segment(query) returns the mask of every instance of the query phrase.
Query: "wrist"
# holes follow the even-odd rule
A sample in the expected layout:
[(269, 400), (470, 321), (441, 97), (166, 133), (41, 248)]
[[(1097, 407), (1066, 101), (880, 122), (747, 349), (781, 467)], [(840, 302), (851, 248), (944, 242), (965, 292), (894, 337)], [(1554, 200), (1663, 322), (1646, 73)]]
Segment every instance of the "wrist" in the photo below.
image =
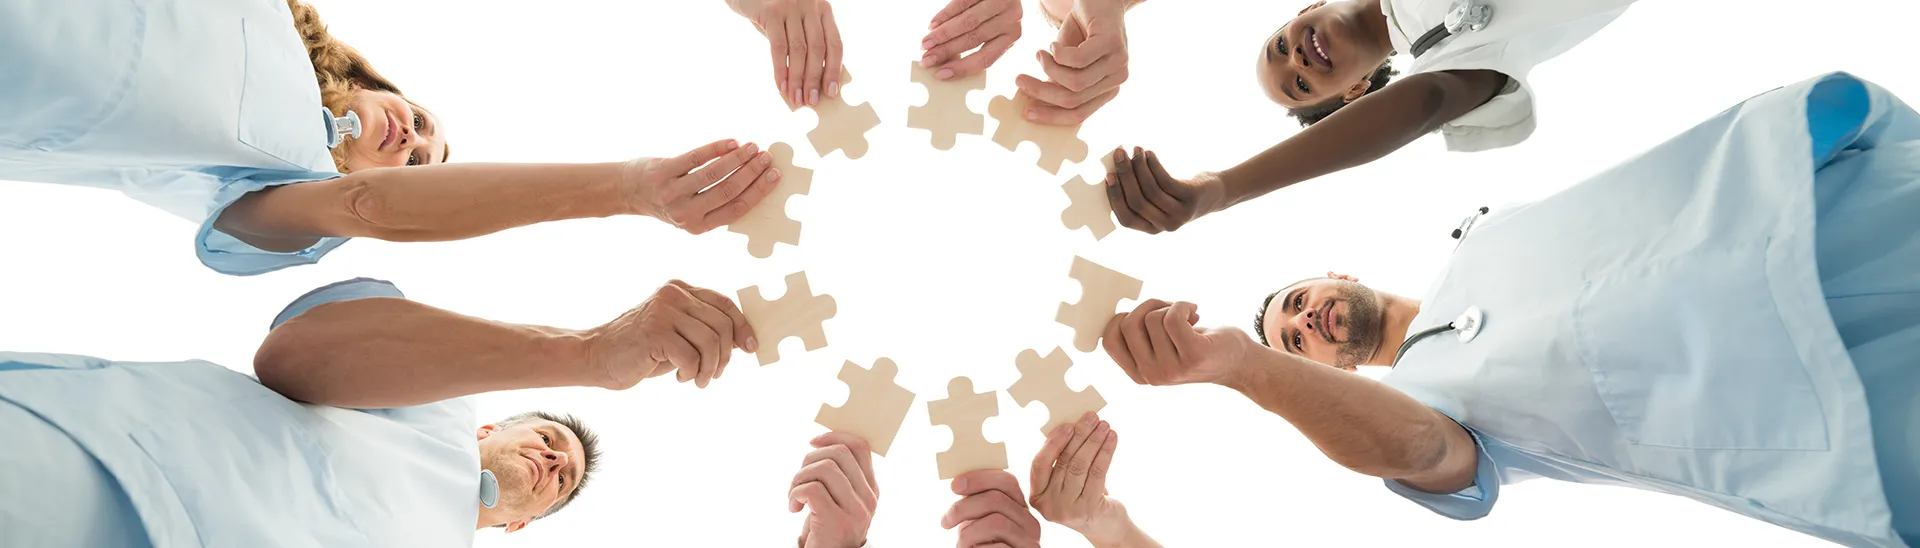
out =
[(562, 372), (567, 378), (569, 386), (587, 386), (620, 390), (618, 381), (606, 364), (607, 360), (602, 357), (607, 352), (601, 347), (605, 335), (597, 329), (579, 331), (569, 330), (558, 330), (545, 336), (542, 341), (542, 354), (548, 356), (556, 371)]
[(1125, 546), (1130, 532), (1133, 528), (1130, 518), (1124, 506), (1118, 500), (1107, 497), (1107, 509), (1097, 518), (1088, 522), (1085, 526), (1077, 530), (1091, 544), (1096, 548), (1115, 548)]
[(657, 217), (656, 213), (646, 202), (642, 190), (644, 174), (654, 158), (637, 158), (617, 165), (617, 175), (613, 178), (610, 186), (611, 196), (605, 196), (607, 204), (620, 204), (620, 214), (653, 217)]
[(1272, 371), (1272, 365), (1266, 358), (1271, 357), (1269, 352), (1277, 352), (1269, 349), (1261, 348), (1255, 350), (1244, 357), (1234, 362), (1214, 383), (1244, 393), (1254, 386), (1261, 384), (1263, 379), (1270, 375)]

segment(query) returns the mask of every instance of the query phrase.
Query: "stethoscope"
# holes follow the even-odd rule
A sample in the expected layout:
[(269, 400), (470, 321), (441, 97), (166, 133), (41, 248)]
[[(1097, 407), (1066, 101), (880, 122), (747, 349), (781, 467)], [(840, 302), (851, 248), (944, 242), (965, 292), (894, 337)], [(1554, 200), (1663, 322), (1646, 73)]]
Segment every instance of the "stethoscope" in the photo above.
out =
[(347, 137), (359, 138), (362, 133), (362, 125), (360, 119), (354, 111), (348, 111), (345, 116), (335, 117), (330, 110), (322, 107), (323, 119), (326, 129), (329, 149), (337, 148)]
[[(1464, 344), (1476, 338), (1484, 323), (1484, 313), (1478, 306), (1469, 306), (1460, 316), (1447, 324), (1431, 327), (1416, 333), (1407, 339), (1396, 353), (1392, 365), (1396, 366), (1400, 360), (1413, 345), (1426, 338), (1448, 332), (1455, 332), (1459, 340)], [(1464, 243), (1464, 238), (1490, 209), (1483, 206), (1463, 220), (1461, 224), (1451, 232), (1451, 237)]]
[(1486, 5), (1478, 0), (1454, 0), (1442, 24), (1437, 25), (1414, 42), (1410, 53), (1417, 58), (1446, 38), (1460, 33), (1483, 30), (1490, 21), (1494, 11), (1492, 6)]

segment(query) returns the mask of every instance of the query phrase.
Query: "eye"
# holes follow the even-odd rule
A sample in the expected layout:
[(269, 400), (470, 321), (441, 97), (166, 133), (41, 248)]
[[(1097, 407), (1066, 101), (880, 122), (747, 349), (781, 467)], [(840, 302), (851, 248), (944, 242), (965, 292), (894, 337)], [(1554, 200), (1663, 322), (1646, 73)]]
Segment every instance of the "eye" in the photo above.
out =
[(1303, 309), (1304, 304), (1304, 293), (1297, 293), (1294, 297), (1293, 307), (1297, 310)]
[(545, 433), (540, 433), (540, 437), (543, 443), (549, 445), (551, 444), (550, 436)]
[(1295, 331), (1292, 337), (1292, 343), (1297, 353), (1298, 352), (1305, 352), (1302, 346), (1303, 342), (1301, 334), (1297, 331)]
[(418, 152), (413, 153), (409, 154), (406, 164), (408, 166), (415, 166), (420, 165), (421, 161)]
[(1274, 44), (1275, 52), (1284, 55), (1288, 52), (1285, 44), (1284, 37), (1280, 36), (1276, 36)]
[(1296, 86), (1300, 91), (1305, 92), (1310, 92), (1308, 87), (1303, 78), (1296, 76)]
[(424, 117), (420, 114), (416, 112), (413, 116), (413, 127), (416, 132), (422, 130), (424, 126)]

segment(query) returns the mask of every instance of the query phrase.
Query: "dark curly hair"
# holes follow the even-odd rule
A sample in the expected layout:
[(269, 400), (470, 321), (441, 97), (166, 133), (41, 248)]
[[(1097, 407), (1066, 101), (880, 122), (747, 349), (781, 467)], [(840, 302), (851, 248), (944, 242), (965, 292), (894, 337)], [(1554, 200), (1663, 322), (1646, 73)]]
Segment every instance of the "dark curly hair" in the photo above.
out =
[[(1289, 109), (1289, 114), (1297, 119), (1303, 127), (1311, 126), (1344, 107), (1348, 103), (1341, 97), (1334, 97), (1320, 104), (1305, 107)], [(1391, 81), (1392, 77), (1400, 73), (1392, 67), (1391, 60), (1384, 62), (1368, 77), (1369, 85), (1366, 93), (1371, 93), (1384, 87)]]

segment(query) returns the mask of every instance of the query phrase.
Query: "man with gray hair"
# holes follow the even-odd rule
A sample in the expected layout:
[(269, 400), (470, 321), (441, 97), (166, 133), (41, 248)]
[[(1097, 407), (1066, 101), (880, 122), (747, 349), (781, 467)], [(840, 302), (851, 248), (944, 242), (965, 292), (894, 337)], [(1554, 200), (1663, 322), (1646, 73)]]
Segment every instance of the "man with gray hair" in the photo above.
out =
[(154, 363), (118, 362), (83, 356), (0, 352), (0, 432), (8, 448), (0, 456), (0, 546), (178, 547), (203, 546), (468, 546), (477, 528), (500, 527), (511, 533), (570, 504), (585, 487), (600, 457), (597, 436), (573, 416), (534, 411), (479, 425), (471, 395), (492, 391), (561, 386), (594, 386), (618, 390), (667, 373), (703, 386), (723, 371), (734, 348), (757, 349), (751, 330), (735, 304), (716, 292), (673, 281), (639, 306), (603, 326), (582, 330), (508, 324), (469, 317), (409, 301), (389, 282), (358, 279), (316, 289), (282, 311), (255, 356), (255, 378), (205, 361)]

